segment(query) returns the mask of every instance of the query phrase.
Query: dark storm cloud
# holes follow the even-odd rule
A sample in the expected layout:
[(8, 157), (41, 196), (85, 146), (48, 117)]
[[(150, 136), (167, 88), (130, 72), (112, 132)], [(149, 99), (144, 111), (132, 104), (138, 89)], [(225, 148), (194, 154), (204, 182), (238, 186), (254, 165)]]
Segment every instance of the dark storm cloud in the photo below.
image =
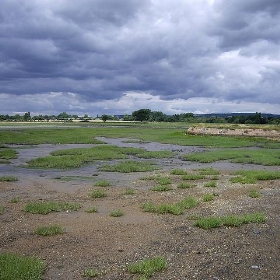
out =
[[(174, 99), (205, 98), (215, 98), (227, 100), (277, 103), (277, 93), (280, 89), (279, 80), (280, 59), (279, 46), (280, 18), (280, 2), (275, 0), (162, 0), (81, 0), (77, 1), (63, 0), (0, 0), (0, 93), (22, 96), (28, 94), (45, 94), (51, 92), (75, 93), (78, 101), (96, 102), (116, 99), (120, 101), (126, 92), (142, 92), (156, 96), (163, 100), (170, 101)], [(262, 93), (266, 91), (266, 101)]]

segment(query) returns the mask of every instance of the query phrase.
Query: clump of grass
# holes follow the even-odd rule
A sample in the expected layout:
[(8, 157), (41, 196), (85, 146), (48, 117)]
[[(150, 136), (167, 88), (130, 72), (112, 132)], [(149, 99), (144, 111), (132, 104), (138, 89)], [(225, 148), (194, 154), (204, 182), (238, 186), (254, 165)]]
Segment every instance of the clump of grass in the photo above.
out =
[(220, 227), (222, 224), (221, 219), (218, 217), (210, 217), (206, 218), (200, 217), (195, 224), (195, 226), (196, 226), (203, 229), (207, 229)]
[(40, 280), (42, 279), (45, 266), (44, 262), (39, 259), (35, 257), (24, 256), (20, 256), (12, 253), (5, 253), (0, 255), (0, 264), (1, 269), (0, 274), (1, 279), (6, 280), (16, 280), (20, 279), (29, 280)]
[(180, 182), (177, 187), (181, 189), (191, 188), (195, 187), (195, 184), (193, 184), (186, 182)]
[(172, 187), (168, 185), (158, 185), (150, 189), (153, 191), (156, 191), (161, 192), (168, 191), (172, 190)]
[(217, 183), (214, 181), (210, 181), (212, 182), (208, 182), (204, 184), (204, 187), (209, 187), (213, 188), (217, 187)]
[(92, 277), (97, 277), (99, 274), (97, 270), (93, 268), (87, 268), (89, 269), (85, 269), (82, 274), (83, 277), (90, 277), (94, 278)]
[(176, 203), (163, 203), (156, 205), (151, 202), (146, 203), (142, 204), (141, 209), (145, 212), (152, 212), (162, 214), (166, 214), (181, 215), (184, 211), (184, 210), (192, 208), (197, 206), (198, 202), (195, 198), (191, 197), (187, 197), (182, 200)]
[(1, 205), (0, 206), (0, 215), (2, 215), (4, 213), (5, 209), (5, 207)]
[(36, 228), (35, 233), (39, 235), (46, 236), (51, 236), (64, 233), (64, 231), (62, 227), (57, 225), (53, 225), (51, 226), (44, 226)]
[(25, 206), (24, 211), (27, 212), (35, 214), (47, 214), (51, 212), (70, 211), (76, 211), (81, 207), (80, 205), (76, 203), (72, 203), (54, 202), (32, 202), (30, 203), (29, 203)]
[(1, 176), (0, 178), (0, 182), (13, 182), (18, 181), (18, 178), (14, 176)]
[(235, 215), (231, 215), (220, 217), (215, 217), (199, 218), (194, 225), (203, 229), (207, 229), (220, 227), (223, 225), (229, 227), (238, 227), (244, 224), (253, 223), (263, 223), (267, 220), (264, 214), (256, 212), (257, 213), (248, 214), (239, 216)]
[(10, 160), (13, 159), (17, 158), (17, 152), (14, 150), (10, 148), (3, 146), (1, 146), (0, 149), (0, 163), (10, 163)]
[(100, 198), (107, 197), (107, 193), (105, 191), (101, 190), (94, 190), (90, 192), (89, 196), (93, 198)]
[(182, 176), (182, 180), (196, 180), (205, 179), (205, 175), (197, 174), (187, 174)]
[(259, 180), (272, 180), (279, 179), (280, 177), (280, 171), (260, 170), (241, 170), (233, 173), (234, 175), (238, 175), (237, 176), (230, 179), (231, 182), (236, 183), (249, 184), (253, 184), (257, 182)]
[(124, 195), (131, 195), (135, 194), (135, 190), (131, 188), (129, 188), (124, 191)]
[(150, 277), (156, 272), (162, 271), (162, 270), (166, 269), (167, 265), (167, 261), (164, 258), (160, 257), (154, 257), (156, 258), (145, 259), (139, 262), (134, 263), (127, 266), (128, 271), (133, 274), (138, 274), (142, 275), (146, 277)]
[(273, 150), (269, 149), (259, 149), (251, 150), (245, 149), (247, 150), (241, 149), (237, 150), (231, 149), (224, 149), (222, 150), (208, 151), (189, 154), (183, 155), (182, 158), (186, 160), (192, 161), (196, 161), (204, 163), (208, 163), (223, 160), (229, 160), (232, 162), (238, 163), (257, 164), (270, 166), (275, 165), (277, 166), (280, 165), (280, 160), (278, 156), (278, 153)]
[(182, 169), (174, 169), (170, 171), (170, 174), (175, 175), (187, 175), (188, 173), (186, 170)]
[(251, 189), (249, 192), (249, 197), (254, 198), (259, 198), (260, 197), (260, 193), (256, 190), (255, 189)]
[(166, 177), (158, 176), (156, 179), (157, 183), (161, 185), (167, 185), (171, 184), (171, 180), (170, 177)]
[(204, 175), (219, 175), (220, 173), (221, 172), (211, 167), (207, 168), (205, 168), (199, 169), (199, 174)]
[(117, 210), (110, 212), (110, 216), (113, 217), (120, 217), (124, 215), (123, 211), (122, 211), (118, 209), (119, 210)]
[(98, 212), (98, 211), (97, 207), (93, 206), (90, 207), (85, 210), (85, 212), (90, 213), (94, 213)]
[(202, 199), (204, 203), (205, 202), (208, 202), (213, 200), (214, 199), (214, 195), (212, 194), (208, 194), (204, 195)]
[(18, 203), (20, 200), (20, 198), (14, 197), (10, 200), (10, 203)]
[(132, 172), (142, 172), (153, 171), (159, 168), (154, 164), (155, 163), (136, 161), (125, 161), (112, 165), (104, 165), (98, 168), (102, 171), (113, 172), (129, 173)]
[(101, 180), (97, 182), (96, 181), (94, 185), (100, 187), (107, 187), (111, 185), (112, 184), (108, 181), (104, 179), (105, 180)]

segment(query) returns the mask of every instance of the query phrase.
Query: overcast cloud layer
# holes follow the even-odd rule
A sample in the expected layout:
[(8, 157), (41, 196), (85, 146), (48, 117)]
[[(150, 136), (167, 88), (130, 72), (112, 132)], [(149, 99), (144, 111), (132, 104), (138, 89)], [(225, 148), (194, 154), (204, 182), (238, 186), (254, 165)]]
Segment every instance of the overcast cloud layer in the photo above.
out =
[(122, 114), (145, 108), (171, 114), (186, 112), (202, 113), (219, 112), (247, 112), (280, 113), (280, 0), (105, 0), (0, 0), (0, 114), (15, 114), (29, 111), (33, 114), (57, 114), (64, 111), (74, 114), (82, 115), (86, 113), (92, 116), (99, 114)]

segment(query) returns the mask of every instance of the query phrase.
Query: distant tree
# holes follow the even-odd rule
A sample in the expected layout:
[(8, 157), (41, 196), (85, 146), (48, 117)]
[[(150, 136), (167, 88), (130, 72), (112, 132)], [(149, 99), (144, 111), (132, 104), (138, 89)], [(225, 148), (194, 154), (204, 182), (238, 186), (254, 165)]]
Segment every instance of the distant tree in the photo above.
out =
[(70, 115), (65, 112), (60, 113), (57, 117), (59, 119), (66, 119), (70, 117)]
[(105, 114), (104, 113), (101, 117), (102, 121), (105, 122), (109, 119), (109, 116)]
[(26, 112), (23, 117), (24, 122), (25, 121), (27, 121), (31, 120), (31, 117), (30, 112)]
[(149, 121), (151, 121), (162, 122), (167, 120), (167, 118), (166, 114), (165, 114), (160, 111), (152, 111), (150, 114)]
[(134, 120), (143, 122), (144, 121), (148, 121), (150, 117), (151, 111), (150, 109), (139, 109), (141, 110), (134, 111), (132, 114)]

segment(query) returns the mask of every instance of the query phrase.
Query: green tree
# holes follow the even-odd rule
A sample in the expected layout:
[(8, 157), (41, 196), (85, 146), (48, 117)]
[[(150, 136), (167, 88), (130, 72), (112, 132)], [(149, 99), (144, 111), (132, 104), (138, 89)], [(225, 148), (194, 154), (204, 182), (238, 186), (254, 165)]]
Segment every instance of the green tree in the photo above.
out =
[(150, 117), (151, 111), (150, 109), (139, 109), (141, 110), (134, 111), (132, 114), (132, 115), (134, 119), (134, 120), (143, 122), (144, 121), (148, 121)]
[(101, 117), (102, 121), (105, 122), (109, 119), (109, 116), (105, 114), (104, 113)]

